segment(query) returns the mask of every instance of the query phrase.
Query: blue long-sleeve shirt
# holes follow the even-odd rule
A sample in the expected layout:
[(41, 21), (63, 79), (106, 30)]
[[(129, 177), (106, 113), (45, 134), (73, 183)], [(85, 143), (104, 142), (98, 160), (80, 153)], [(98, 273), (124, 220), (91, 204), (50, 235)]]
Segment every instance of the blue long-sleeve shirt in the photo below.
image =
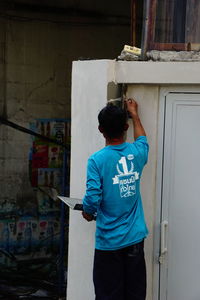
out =
[(96, 249), (103, 250), (113, 250), (122, 248), (139, 242), (147, 236), (148, 232), (145, 222), (140, 192), (140, 180), (143, 168), (147, 161), (149, 149), (146, 136), (139, 136), (134, 143), (124, 143), (117, 145), (110, 145), (105, 147), (99, 151), (94, 153), (88, 160), (87, 175), (86, 193), (83, 200), (83, 208), (86, 213), (91, 214), (97, 213), (96, 226)]

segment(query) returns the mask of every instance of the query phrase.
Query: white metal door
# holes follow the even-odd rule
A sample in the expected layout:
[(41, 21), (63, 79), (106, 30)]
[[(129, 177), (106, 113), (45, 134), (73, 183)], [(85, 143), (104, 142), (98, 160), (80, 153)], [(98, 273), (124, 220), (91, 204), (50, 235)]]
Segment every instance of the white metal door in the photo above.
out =
[(161, 250), (162, 254), (160, 258), (160, 300), (200, 300), (200, 94), (184, 93), (172, 93), (167, 95), (166, 100), (164, 142), (163, 171), (162, 202)]

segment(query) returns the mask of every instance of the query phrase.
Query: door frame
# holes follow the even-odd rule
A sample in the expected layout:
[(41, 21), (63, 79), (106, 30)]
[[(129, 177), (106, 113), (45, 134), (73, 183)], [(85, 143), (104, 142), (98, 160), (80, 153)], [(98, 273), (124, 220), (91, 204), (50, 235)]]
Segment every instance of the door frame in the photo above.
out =
[(160, 86), (159, 100), (158, 123), (158, 128), (157, 151), (158, 149), (157, 155), (157, 159), (156, 182), (156, 194), (155, 209), (154, 232), (154, 249), (153, 253), (154, 257), (153, 262), (154, 262), (153, 273), (154, 271), (153, 284), (153, 300), (159, 300), (166, 299), (160, 293), (160, 281), (162, 280), (160, 277), (160, 265), (159, 261), (160, 251), (160, 226), (162, 219), (162, 200), (163, 178), (163, 173), (164, 153), (165, 131), (165, 121), (166, 103), (166, 99), (168, 95), (172, 93), (177, 94), (193, 94), (200, 93), (200, 84), (196, 85), (180, 86), (182, 85), (174, 86)]

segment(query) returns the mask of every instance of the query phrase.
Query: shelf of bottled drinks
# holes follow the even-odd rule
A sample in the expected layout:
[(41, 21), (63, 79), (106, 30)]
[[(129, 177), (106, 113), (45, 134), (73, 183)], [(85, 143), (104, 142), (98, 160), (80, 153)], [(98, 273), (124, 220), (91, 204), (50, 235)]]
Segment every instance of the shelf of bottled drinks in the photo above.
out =
[[(5, 279), (15, 273), (16, 281), (18, 276), (28, 278), (31, 270), (33, 278), (39, 278), (46, 280), (54, 286), (56, 290), (60, 285), (60, 290), (66, 284), (67, 262), (68, 226), (68, 211), (66, 207), (61, 204), (59, 200), (53, 199), (49, 194), (44, 192), (45, 188), (50, 190), (53, 189), (59, 194), (69, 196), (70, 153), (70, 120), (66, 119), (38, 119), (30, 124), (31, 130), (41, 135), (41, 137), (31, 137), (31, 146), (29, 156), (27, 153), (27, 173), (29, 177), (30, 185), (30, 196), (24, 201), (22, 206), (19, 200), (14, 199), (9, 201), (5, 199), (5, 203), (1, 203), (0, 218), (0, 264), (1, 266), (0, 277)], [(46, 141), (42, 136), (49, 138), (50, 142)]]

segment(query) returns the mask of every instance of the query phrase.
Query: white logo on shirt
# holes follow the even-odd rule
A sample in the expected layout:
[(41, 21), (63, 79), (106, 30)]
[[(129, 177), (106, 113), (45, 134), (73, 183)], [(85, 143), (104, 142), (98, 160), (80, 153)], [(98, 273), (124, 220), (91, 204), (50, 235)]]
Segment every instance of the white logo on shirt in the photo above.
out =
[[(111, 179), (113, 179), (113, 184), (119, 184), (120, 193), (121, 197), (128, 197), (133, 195), (136, 193), (135, 188), (135, 181), (139, 179), (139, 174), (138, 172), (134, 172), (134, 165), (132, 161), (131, 161), (130, 165), (130, 169), (128, 169), (127, 161), (125, 156), (123, 156), (118, 162), (116, 167), (118, 172), (118, 175), (115, 175), (115, 177)], [(126, 157), (129, 161), (134, 159), (134, 155), (130, 154)]]

